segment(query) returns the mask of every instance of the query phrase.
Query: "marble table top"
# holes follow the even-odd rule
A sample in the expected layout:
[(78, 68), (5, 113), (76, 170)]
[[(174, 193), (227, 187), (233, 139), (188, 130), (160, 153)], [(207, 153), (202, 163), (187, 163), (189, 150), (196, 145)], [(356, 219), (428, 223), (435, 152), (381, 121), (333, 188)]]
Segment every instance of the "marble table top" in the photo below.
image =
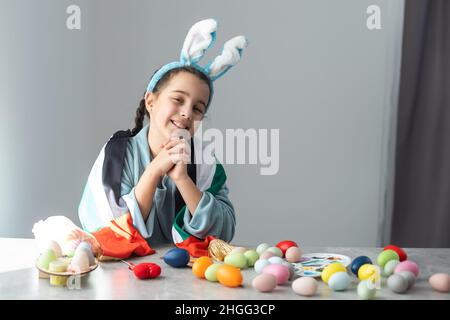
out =
[[(134, 258), (127, 260), (136, 264), (142, 262), (153, 262), (159, 264), (162, 269), (161, 276), (155, 279), (143, 280), (137, 279), (124, 263), (119, 261), (100, 263), (99, 267), (88, 275), (84, 277), (71, 288), (51, 286), (48, 279), (40, 279), (35, 264), (38, 253), (34, 239), (22, 239), (0, 238), (0, 299), (106, 299), (169, 299), (207, 300), (211, 299), (230, 300), (240, 299), (245, 300), (252, 300), (281, 299), (285, 300), (298, 299), (359, 299), (356, 293), (357, 279), (352, 277), (353, 281), (349, 289), (343, 292), (334, 292), (318, 278), (319, 282), (319, 287), (316, 295), (312, 297), (304, 297), (296, 295), (291, 288), (291, 282), (277, 287), (272, 293), (261, 293), (254, 289), (251, 284), (253, 279), (257, 274), (252, 268), (242, 270), (244, 282), (242, 287), (234, 288), (229, 288), (217, 283), (212, 283), (195, 277), (189, 268), (176, 269), (165, 264), (161, 258), (167, 250), (175, 246), (163, 245), (153, 247), (157, 252), (150, 256)], [(405, 249), (410, 260), (416, 261), (422, 270), (414, 287), (405, 294), (395, 294), (386, 285), (386, 279), (382, 280), (381, 289), (377, 291), (376, 299), (404, 299), (408, 300), (423, 299), (450, 300), (450, 294), (434, 291), (428, 283), (428, 279), (431, 274), (441, 272), (450, 273), (450, 249), (431, 248), (417, 249)], [(303, 253), (326, 252), (346, 255), (353, 259), (357, 256), (366, 255), (375, 260), (381, 249), (377, 248), (337, 247), (302, 247)]]

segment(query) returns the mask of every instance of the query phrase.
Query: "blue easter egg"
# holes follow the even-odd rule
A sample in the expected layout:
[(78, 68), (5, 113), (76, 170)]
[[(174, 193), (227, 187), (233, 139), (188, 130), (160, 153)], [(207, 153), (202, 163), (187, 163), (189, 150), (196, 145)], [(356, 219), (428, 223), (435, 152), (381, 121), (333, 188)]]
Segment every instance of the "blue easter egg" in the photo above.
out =
[(366, 256), (359, 256), (353, 260), (350, 267), (353, 274), (358, 275), (358, 271), (361, 266), (365, 264), (372, 264), (372, 262), (370, 258)]
[(346, 290), (349, 286), (351, 282), (351, 279), (349, 275), (345, 272), (336, 272), (329, 278), (328, 283), (329, 286), (332, 290), (337, 291), (341, 291)]
[(173, 267), (178, 268), (186, 267), (190, 260), (190, 256), (187, 250), (179, 248), (173, 248), (166, 252), (164, 256), (164, 262), (169, 265)]

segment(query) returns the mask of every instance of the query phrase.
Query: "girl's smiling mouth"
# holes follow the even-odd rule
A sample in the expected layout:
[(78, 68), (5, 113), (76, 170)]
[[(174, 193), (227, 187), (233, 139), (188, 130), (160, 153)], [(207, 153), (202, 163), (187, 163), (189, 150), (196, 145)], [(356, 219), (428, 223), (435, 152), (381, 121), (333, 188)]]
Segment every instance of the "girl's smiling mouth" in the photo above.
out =
[(189, 127), (185, 124), (184, 124), (181, 122), (176, 121), (174, 120), (170, 120), (171, 123), (176, 127), (180, 129), (184, 129), (189, 130)]

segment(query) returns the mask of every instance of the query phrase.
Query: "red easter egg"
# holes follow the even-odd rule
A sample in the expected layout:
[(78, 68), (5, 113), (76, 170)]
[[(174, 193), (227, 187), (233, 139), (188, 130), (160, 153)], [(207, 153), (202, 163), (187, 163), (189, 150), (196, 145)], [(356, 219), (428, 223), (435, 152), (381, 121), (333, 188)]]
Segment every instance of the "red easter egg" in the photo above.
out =
[(285, 240), (280, 242), (275, 246), (278, 247), (282, 252), (284, 257), (287, 250), (288, 249), (291, 247), (298, 247), (297, 243), (293, 241), (287, 240)]
[(400, 262), (407, 260), (407, 255), (405, 251), (401, 248), (397, 246), (393, 245), (389, 245), (385, 247), (384, 247), (383, 251), (388, 250), (392, 250), (396, 252), (398, 254)]

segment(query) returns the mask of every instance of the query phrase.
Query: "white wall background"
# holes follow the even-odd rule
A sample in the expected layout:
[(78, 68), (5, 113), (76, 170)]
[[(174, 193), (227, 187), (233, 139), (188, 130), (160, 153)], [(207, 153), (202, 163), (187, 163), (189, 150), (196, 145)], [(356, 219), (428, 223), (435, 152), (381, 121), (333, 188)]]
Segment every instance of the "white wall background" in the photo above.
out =
[[(190, 26), (198, 20), (211, 17), (220, 21), (216, 46), (206, 56), (204, 62), (218, 54), (224, 41), (238, 34), (245, 34), (251, 42), (239, 65), (216, 83), (215, 96), (206, 126), (222, 129), (233, 128), (280, 129), (280, 172), (273, 176), (261, 176), (259, 165), (226, 165), (232, 201), (235, 205), (238, 225), (234, 243), (247, 244), (293, 239), (304, 245), (332, 245), (373, 246), (388, 239), (393, 138), (395, 120), (403, 12), (403, 0), (285, 1), (132, 1), (0, 0), (0, 103), (1, 169), (0, 190), (1, 210), (0, 237), (30, 237), (33, 223), (54, 214), (64, 214), (78, 223), (77, 209), (83, 187), (98, 152), (114, 131), (132, 127), (137, 104), (153, 71), (165, 63), (177, 59), (185, 36)], [(82, 21), (81, 30), (67, 30), (66, 25), (66, 9), (71, 3), (81, 6)], [(371, 31), (366, 28), (366, 9), (371, 3), (381, 7), (382, 30)]]

